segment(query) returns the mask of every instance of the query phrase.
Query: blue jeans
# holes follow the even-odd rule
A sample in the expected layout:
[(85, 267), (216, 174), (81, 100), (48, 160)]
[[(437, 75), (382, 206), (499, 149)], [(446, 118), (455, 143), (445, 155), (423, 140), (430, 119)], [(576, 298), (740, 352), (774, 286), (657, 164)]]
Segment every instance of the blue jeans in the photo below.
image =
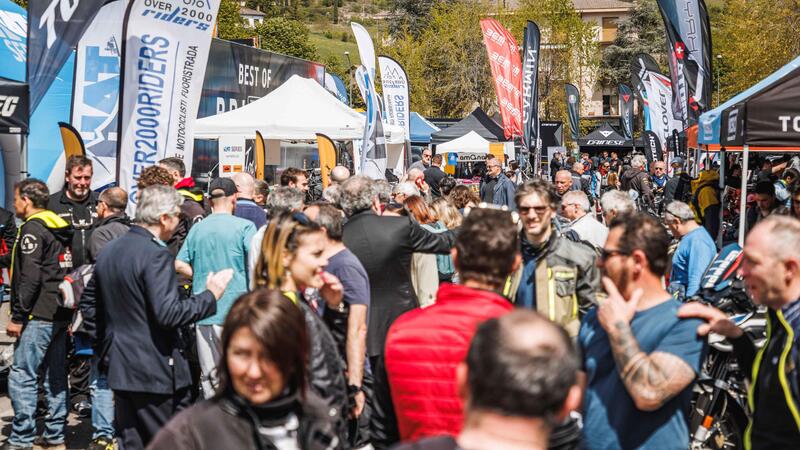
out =
[(43, 383), (48, 409), (48, 415), (45, 419), (43, 437), (49, 442), (55, 444), (64, 443), (67, 411), (66, 323), (55, 323), (38, 320), (30, 320), (24, 327), (20, 337), (15, 344), (14, 359), (8, 379), (8, 390), (14, 412), (11, 434), (8, 439), (9, 443), (20, 446), (31, 446), (36, 436), (36, 420), (35, 415), (37, 407), (39, 373), (42, 372), (44, 377)]
[(113, 424), (114, 414), (114, 405), (113, 392), (108, 386), (106, 374), (101, 372), (98, 368), (98, 361), (94, 360), (92, 365), (90, 386), (92, 399), (92, 420), (93, 432), (92, 439), (97, 439), (101, 437), (114, 438), (114, 428)]

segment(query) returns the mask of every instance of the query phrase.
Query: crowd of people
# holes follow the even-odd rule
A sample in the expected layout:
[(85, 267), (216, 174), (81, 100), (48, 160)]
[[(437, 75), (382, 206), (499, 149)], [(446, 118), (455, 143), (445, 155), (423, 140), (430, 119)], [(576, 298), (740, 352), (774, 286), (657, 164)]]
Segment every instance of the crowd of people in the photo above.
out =
[[(91, 192), (92, 161), (78, 156), (67, 160), (64, 190), (51, 195), (44, 182), (28, 178), (15, 186), (14, 214), (0, 210), (1, 265), (11, 268), (11, 317), (6, 333), (17, 340), (7, 386), (15, 414), (4, 449), (63, 448), (70, 395), (85, 388), (91, 405), (92, 449), (382, 449), (574, 449), (687, 449), (691, 437), (687, 417), (710, 331), (730, 339), (740, 364), (752, 375), (751, 423), (745, 439), (750, 449), (794, 449), (800, 441), (796, 368), (800, 363), (794, 336), (800, 332), (800, 206), (800, 193), (771, 167), (756, 186), (757, 211), (745, 244), (742, 275), (754, 303), (765, 307), (772, 331), (759, 354), (753, 343), (724, 312), (691, 300), (700, 292), (700, 277), (716, 255), (713, 202), (683, 170), (682, 160), (672, 160), (673, 176), (668, 178), (665, 165), (635, 155), (626, 165), (616, 154), (553, 160), (551, 178), (525, 181), (496, 158), (489, 158), (479, 190), (459, 183), (444, 172), (443, 158), (428, 151), (397, 183), (368, 179), (337, 165), (320, 201), (307, 203), (308, 178), (302, 169), (286, 168), (273, 188), (245, 173), (211, 180), (206, 192), (198, 188), (180, 159), (168, 158), (141, 172), (134, 198), (118, 187)], [(82, 381), (73, 367), (75, 360), (88, 361), (89, 374)], [(775, 201), (792, 208), (780, 215)], [(779, 181), (787, 193), (778, 199)]]

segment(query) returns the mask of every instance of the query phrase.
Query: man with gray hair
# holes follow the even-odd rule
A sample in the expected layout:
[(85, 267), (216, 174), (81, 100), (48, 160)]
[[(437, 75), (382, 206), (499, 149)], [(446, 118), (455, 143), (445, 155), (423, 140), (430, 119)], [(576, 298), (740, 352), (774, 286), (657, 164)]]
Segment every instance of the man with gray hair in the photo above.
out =
[(642, 155), (635, 155), (631, 161), (631, 167), (622, 173), (621, 182), (621, 187), (622, 191), (627, 192), (635, 199), (638, 209), (646, 212), (648, 207), (651, 211), (656, 211), (655, 203), (651, 179), (646, 170), (647, 159)]
[(130, 229), (130, 220), (125, 212), (127, 205), (128, 197), (126, 191), (118, 187), (112, 187), (102, 192), (99, 197), (97, 207), (98, 218), (100, 219), (88, 243), (89, 255), (89, 262), (94, 264), (101, 249), (109, 242), (125, 234)]
[(305, 195), (301, 190), (294, 188), (286, 187), (282, 186), (277, 188), (270, 192), (267, 198), (266, 205), (269, 216), (274, 216), (281, 211), (302, 211)]
[(635, 204), (628, 194), (618, 190), (612, 190), (603, 194), (600, 200), (604, 221), (607, 225), (617, 216), (635, 211)]
[(367, 337), (367, 353), (374, 377), (374, 395), (375, 401), (372, 421), (373, 445), (379, 449), (399, 441), (399, 436), (383, 360), (385, 340), (389, 328), (396, 318), (405, 312), (418, 307), (418, 301), (411, 283), (410, 269), (413, 252), (426, 253), (449, 254), (454, 242), (454, 235), (449, 231), (439, 234), (428, 232), (409, 217), (380, 216), (380, 206), (373, 181), (363, 176), (354, 176), (343, 183), (340, 203), (348, 218), (344, 228), (342, 240), (347, 248), (357, 257), (366, 270), (369, 278), (371, 303), (369, 310)]
[(405, 200), (407, 198), (415, 195), (420, 196), (420, 191), (414, 183), (410, 181), (405, 181), (398, 184), (393, 188), (392, 195), (395, 202), (402, 204)]
[(713, 239), (706, 229), (697, 223), (693, 212), (688, 204), (678, 201), (674, 201), (667, 205), (664, 215), (664, 222), (675, 238), (681, 240), (672, 258), (672, 266), (670, 278), (669, 291), (676, 299), (682, 301), (690, 298), (699, 291), (701, 279), (717, 252), (716, 246)]
[(142, 190), (134, 224), (126, 234), (108, 244), (98, 257), (94, 274), (86, 288), (79, 304), (87, 331), (104, 351), (99, 357), (108, 363), (107, 372), (108, 385), (114, 392), (116, 428), (118, 443), (122, 449), (143, 449), (157, 432), (179, 411), (189, 406), (191, 396), (189, 367), (179, 334), (179, 329), (213, 315), (216, 311), (216, 300), (221, 298), (232, 276), (230, 269), (208, 274), (205, 280), (205, 290), (186, 300), (180, 299), (173, 258), (165, 244), (178, 226), (182, 196), (172, 187), (156, 185)]
[(340, 184), (342, 183), (350, 177), (350, 171), (346, 167), (337, 165), (331, 171), (330, 175), (331, 181), (333, 185)]
[(569, 229), (578, 235), (579, 238), (592, 244), (595, 248), (600, 249), (604, 247), (608, 234), (608, 228), (594, 218), (594, 214), (591, 214), (591, 206), (585, 193), (581, 191), (569, 191), (563, 197), (561, 203), (561, 215), (570, 221), (569, 225)]

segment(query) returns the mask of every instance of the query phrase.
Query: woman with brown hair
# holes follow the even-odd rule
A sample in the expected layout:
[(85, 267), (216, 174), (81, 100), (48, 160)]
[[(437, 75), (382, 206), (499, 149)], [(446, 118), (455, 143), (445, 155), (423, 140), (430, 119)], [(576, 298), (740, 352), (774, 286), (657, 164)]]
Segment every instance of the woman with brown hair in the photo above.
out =
[(239, 298), (226, 317), (222, 334), (222, 354), (218, 369), (219, 385), (217, 394), (211, 399), (197, 404), (178, 415), (158, 433), (148, 448), (152, 450), (213, 450), (225, 448), (246, 449), (321, 449), (335, 447), (338, 440), (326, 403), (309, 389), (307, 372), (309, 337), (303, 312), (289, 301), (277, 289), (258, 289)]
[(464, 209), (468, 207), (474, 207), (480, 204), (480, 199), (476, 193), (469, 187), (465, 185), (457, 185), (451, 192), (449, 198), (451, 202), (459, 211), (463, 217)]
[[(345, 381), (343, 364), (332, 335), (317, 311), (324, 307), (337, 309), (342, 300), (342, 285), (336, 277), (324, 271), (328, 261), (323, 256), (325, 241), (324, 230), (301, 212), (282, 212), (271, 219), (266, 228), (253, 274), (253, 283), (256, 288), (278, 289), (292, 303), (298, 306), (304, 314), (308, 329), (310, 345), (309, 360), (309, 377), (310, 389), (324, 399), (331, 410), (331, 415), (335, 420), (340, 441), (344, 442), (346, 435), (346, 413), (348, 409), (348, 389)], [(319, 299), (306, 297), (304, 292), (314, 292)]]
[[(437, 260), (437, 256), (433, 254), (421, 253), (414, 253), (411, 265), (411, 278), (420, 306), (425, 307), (432, 305), (435, 301), (439, 283)], [(446, 231), (446, 228), (438, 223), (434, 211), (430, 209), (422, 196), (414, 195), (405, 199), (404, 205), (408, 215), (413, 217), (422, 227), (429, 231), (436, 233)]]

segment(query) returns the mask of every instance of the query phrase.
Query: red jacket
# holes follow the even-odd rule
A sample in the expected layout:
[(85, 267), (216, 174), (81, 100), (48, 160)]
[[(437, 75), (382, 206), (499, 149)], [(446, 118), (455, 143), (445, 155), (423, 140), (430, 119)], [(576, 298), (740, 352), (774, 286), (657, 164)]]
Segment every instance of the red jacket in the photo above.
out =
[(388, 333), (385, 350), (385, 364), (402, 441), (445, 434), (456, 435), (460, 432), (463, 420), (463, 404), (457, 394), (455, 382), (456, 366), (465, 359), (471, 339), (478, 325), (485, 320), (500, 316), (512, 310), (512, 305), (507, 299), (493, 292), (469, 288), (461, 285), (443, 284), (439, 288), (435, 305), (423, 309), (415, 309), (404, 314), (395, 321)]

